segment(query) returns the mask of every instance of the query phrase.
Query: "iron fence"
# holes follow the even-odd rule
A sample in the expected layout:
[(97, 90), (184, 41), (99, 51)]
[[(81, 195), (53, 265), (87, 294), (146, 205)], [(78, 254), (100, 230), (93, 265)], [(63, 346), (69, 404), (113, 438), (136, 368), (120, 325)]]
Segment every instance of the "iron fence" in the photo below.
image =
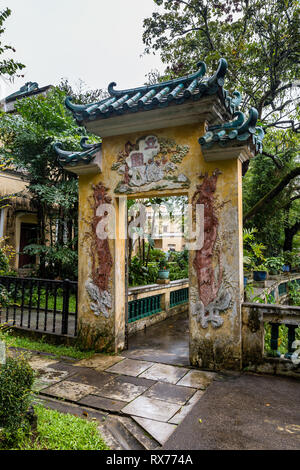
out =
[(78, 282), (67, 280), (50, 280), (31, 278), (24, 278), (0, 276), (0, 283), (8, 293), (8, 299), (4, 306), (0, 307), (0, 323), (7, 323), (16, 327), (39, 331), (49, 332), (62, 335), (77, 336), (78, 299), (77, 290), (78, 286)]

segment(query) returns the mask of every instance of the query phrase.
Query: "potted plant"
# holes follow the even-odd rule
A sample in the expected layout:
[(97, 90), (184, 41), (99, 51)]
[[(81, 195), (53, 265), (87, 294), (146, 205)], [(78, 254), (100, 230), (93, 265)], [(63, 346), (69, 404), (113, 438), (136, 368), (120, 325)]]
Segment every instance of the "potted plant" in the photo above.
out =
[(275, 275), (281, 272), (282, 271), (282, 267), (284, 263), (284, 259), (282, 255), (275, 257), (270, 257), (265, 260), (264, 264), (270, 274)]
[(293, 270), (298, 267), (299, 267), (299, 252), (295, 251), (285, 251), (283, 254), (284, 263), (282, 267), (282, 271), (285, 272), (289, 272), (292, 268)]
[(161, 279), (169, 279), (170, 271), (169, 272), (168, 260), (166, 256), (165, 258), (159, 261), (159, 265), (158, 278)]
[(253, 273), (253, 277), (255, 281), (264, 281), (266, 280), (268, 271), (266, 266), (263, 264), (262, 264), (255, 266)]

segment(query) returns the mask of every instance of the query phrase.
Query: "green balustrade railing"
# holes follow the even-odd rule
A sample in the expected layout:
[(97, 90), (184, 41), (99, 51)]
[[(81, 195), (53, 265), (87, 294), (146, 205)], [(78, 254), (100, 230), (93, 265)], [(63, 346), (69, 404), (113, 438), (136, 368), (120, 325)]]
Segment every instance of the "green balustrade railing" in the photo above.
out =
[(148, 297), (128, 302), (128, 323), (131, 323), (146, 317), (153, 315), (162, 311), (161, 302), (161, 295), (157, 295)]
[(281, 296), (287, 294), (287, 283), (281, 283), (283, 284), (279, 284), (278, 289), (279, 296)]
[(170, 308), (183, 304), (188, 302), (189, 298), (189, 288), (184, 288), (171, 292), (170, 295)]
[[(270, 322), (270, 331), (269, 335), (265, 336), (265, 347), (268, 356), (277, 357), (283, 355), (287, 358), (291, 358), (292, 355), (295, 350), (295, 347), (293, 347), (295, 341), (300, 339), (300, 325), (288, 324), (284, 325), (284, 324)], [(266, 329), (268, 328), (266, 324)]]

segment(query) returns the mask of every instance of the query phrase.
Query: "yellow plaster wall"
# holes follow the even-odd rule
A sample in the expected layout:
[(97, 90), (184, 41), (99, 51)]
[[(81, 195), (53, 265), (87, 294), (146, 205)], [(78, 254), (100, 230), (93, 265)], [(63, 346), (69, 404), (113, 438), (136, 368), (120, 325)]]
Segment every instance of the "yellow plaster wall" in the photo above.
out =
[[(118, 160), (119, 153), (128, 141), (135, 143), (138, 138), (147, 135), (153, 135), (175, 139), (177, 144), (189, 146), (189, 152), (178, 165), (178, 174), (184, 173), (191, 182), (189, 189), (139, 192), (138, 188), (134, 195), (130, 194), (131, 198), (185, 194), (191, 200), (196, 190), (196, 186), (201, 184), (200, 173), (208, 172), (210, 176), (217, 167), (222, 173), (218, 179), (216, 195), (216, 204), (223, 205), (218, 210), (219, 216), (222, 259), (226, 276), (226, 282), (230, 283), (230, 288), (233, 293), (233, 307), (222, 316), (224, 323), (221, 327), (216, 329), (209, 325), (207, 329), (202, 328), (196, 318), (190, 314), (190, 341), (191, 363), (202, 367), (215, 368), (217, 363), (222, 366), (221, 350), (226, 350), (226, 361), (235, 368), (239, 367), (241, 353), (240, 334), (240, 301), (242, 276), (241, 255), (242, 242), (241, 187), (241, 171), (240, 164), (236, 159), (205, 163), (198, 140), (204, 133), (204, 123), (199, 125), (191, 125), (112, 137), (103, 139), (102, 149), (103, 153), (102, 173), (97, 175), (84, 175), (79, 178), (80, 201), (79, 224), (79, 316), (85, 325), (90, 325), (98, 331), (112, 334), (113, 349), (123, 349), (125, 338), (124, 333), (125, 311), (125, 240), (110, 240), (109, 245), (114, 262), (110, 283), (110, 290), (113, 300), (111, 312), (109, 319), (95, 315), (90, 306), (91, 300), (85, 288), (85, 282), (91, 275), (91, 255), (90, 251), (93, 185), (103, 182), (118, 213), (119, 208), (118, 196), (113, 191), (123, 177), (111, 169), (112, 164)], [(197, 278), (193, 265), (194, 253), (190, 251), (190, 305), (197, 303)], [(204, 357), (204, 350), (207, 350), (207, 358)], [(123, 215), (125, 224), (125, 211), (123, 206)]]

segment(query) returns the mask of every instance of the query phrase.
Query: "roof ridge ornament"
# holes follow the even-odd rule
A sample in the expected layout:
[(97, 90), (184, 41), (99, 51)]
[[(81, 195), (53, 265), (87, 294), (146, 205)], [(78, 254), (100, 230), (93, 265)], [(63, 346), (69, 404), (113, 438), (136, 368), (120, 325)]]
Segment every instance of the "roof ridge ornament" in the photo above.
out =
[(62, 142), (55, 142), (52, 147), (58, 156), (59, 163), (63, 166), (69, 165), (74, 166), (81, 163), (88, 164), (94, 159), (97, 153), (102, 147), (102, 143), (91, 144), (87, 144), (89, 137), (85, 136), (80, 140), (80, 145), (83, 150), (82, 152), (78, 151), (67, 151), (62, 149)]
[(7, 100), (11, 100), (12, 98), (16, 98), (21, 97), (24, 95), (26, 95), (34, 91), (39, 89), (39, 86), (37, 82), (30, 82), (30, 81), (24, 84), (19, 90), (11, 94), (4, 99)]
[(199, 139), (199, 142), (203, 149), (209, 149), (216, 143), (223, 147), (232, 141), (241, 142), (247, 142), (254, 147), (256, 153), (262, 153), (262, 142), (265, 134), (262, 128), (258, 126), (256, 127), (258, 116), (258, 111), (253, 106), (249, 111), (248, 119), (246, 120), (244, 113), (238, 111), (234, 113), (235, 120), (208, 127), (206, 134)]
[(216, 84), (223, 88), (225, 76), (227, 72), (228, 68), (228, 64), (225, 58), (221, 58), (218, 63), (218, 68), (214, 75), (210, 78), (209, 78), (207, 82), (208, 86), (213, 86), (211, 85)]
[(202, 78), (206, 72), (206, 64), (201, 61), (196, 64), (199, 68), (195, 73), (182, 77), (175, 79), (162, 82), (152, 85), (146, 85), (139, 87), (131, 89), (123, 90), (114, 90), (114, 88), (117, 84), (115, 82), (111, 82), (108, 87), (108, 91), (111, 96), (122, 96), (128, 94), (135, 94), (139, 92), (147, 92), (151, 90), (159, 90), (167, 87), (170, 85), (175, 86), (180, 83), (192, 81), (196, 79)]

